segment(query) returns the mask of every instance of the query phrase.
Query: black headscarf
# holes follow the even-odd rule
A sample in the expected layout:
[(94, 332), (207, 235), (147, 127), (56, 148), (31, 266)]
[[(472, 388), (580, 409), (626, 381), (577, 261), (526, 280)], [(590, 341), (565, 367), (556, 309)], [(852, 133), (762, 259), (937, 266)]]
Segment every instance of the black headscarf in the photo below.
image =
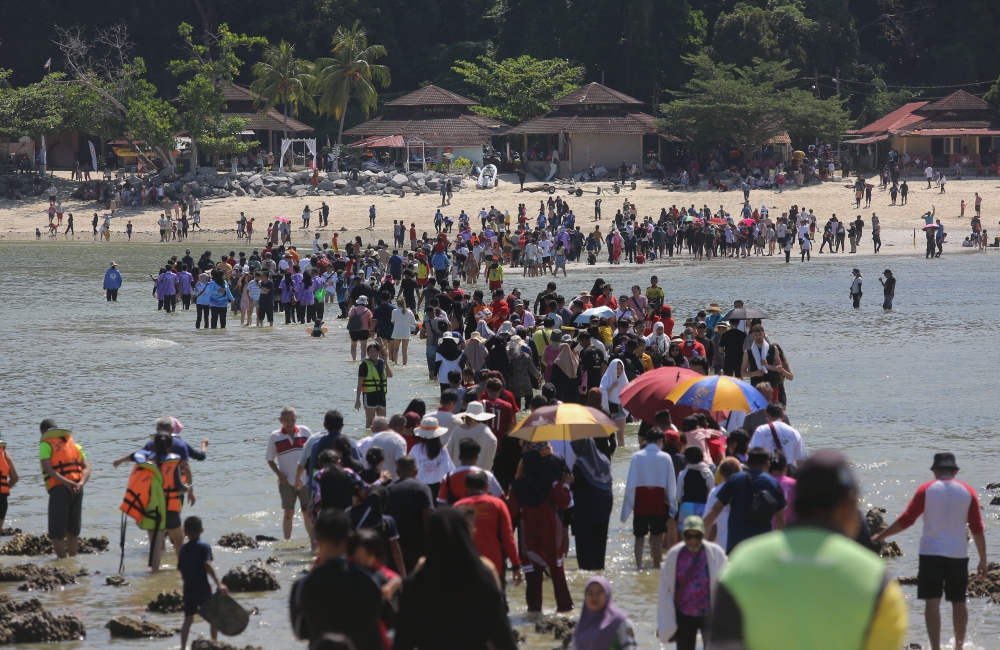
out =
[(457, 342), (454, 338), (449, 336), (449, 337), (440, 339), (436, 353), (440, 354), (446, 361), (455, 361), (461, 356), (462, 352)]
[(543, 457), (539, 451), (532, 449), (528, 449), (523, 453), (522, 460), (524, 473), (522, 477), (515, 480), (511, 486), (514, 494), (522, 506), (537, 507), (546, 501), (554, 483), (562, 478), (565, 462), (560, 456), (553, 454)]
[(577, 455), (575, 466), (579, 468), (580, 472), (589, 484), (603, 491), (610, 492), (612, 488), (611, 464), (609, 459), (603, 454), (599, 452), (594, 439), (588, 438), (571, 442), (572, 449)]

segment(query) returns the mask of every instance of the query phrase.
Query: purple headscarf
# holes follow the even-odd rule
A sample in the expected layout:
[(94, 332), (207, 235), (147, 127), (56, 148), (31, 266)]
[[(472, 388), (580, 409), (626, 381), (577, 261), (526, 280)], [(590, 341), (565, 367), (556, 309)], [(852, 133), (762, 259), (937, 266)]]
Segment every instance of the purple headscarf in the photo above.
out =
[(573, 646), (579, 650), (606, 650), (611, 647), (621, 625), (627, 618), (625, 613), (613, 605), (612, 598), (612, 590), (609, 583), (604, 577), (594, 576), (586, 582), (585, 590), (595, 583), (601, 586), (607, 596), (607, 601), (603, 609), (599, 611), (592, 611), (586, 604), (582, 607), (579, 621), (573, 631)]

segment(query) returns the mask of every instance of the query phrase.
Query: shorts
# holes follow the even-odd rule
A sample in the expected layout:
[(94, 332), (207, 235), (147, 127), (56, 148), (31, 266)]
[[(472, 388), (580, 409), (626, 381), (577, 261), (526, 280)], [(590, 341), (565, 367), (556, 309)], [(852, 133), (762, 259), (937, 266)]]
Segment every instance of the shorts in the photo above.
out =
[(8, 494), (2, 494), (0, 497), (0, 521), (2, 521), (6, 518), (6, 514), (8, 509)]
[(966, 592), (968, 581), (968, 558), (953, 558), (931, 555), (919, 555), (917, 598), (922, 600), (939, 599), (944, 594), (946, 600), (950, 602), (966, 602)]
[(543, 264), (549, 264), (551, 260), (551, 257), (549, 256), (543, 256), (542, 261)]
[(181, 517), (181, 513), (179, 512), (168, 511), (166, 517), (166, 529), (171, 530), (178, 529), (182, 527)]
[(362, 393), (362, 399), (363, 407), (369, 409), (386, 408), (386, 393), (382, 392), (371, 392), (367, 393)]
[(310, 498), (308, 486), (303, 486), (300, 490), (296, 491), (293, 484), (279, 484), (279, 491), (283, 510), (294, 510), (296, 499), (299, 501), (300, 509), (305, 512), (311, 500)]
[(664, 515), (633, 515), (633, 531), (635, 537), (644, 537), (648, 534), (657, 535), (661, 535), (666, 532), (668, 517), (665, 513)]
[(351, 342), (352, 341), (364, 341), (369, 339), (370, 335), (370, 331), (366, 329), (362, 330), (353, 330), (349, 332)]
[(73, 494), (65, 485), (58, 485), (49, 490), (48, 519), (48, 537), (53, 540), (64, 540), (67, 535), (74, 536), (79, 536), (82, 526), (82, 505), (83, 493)]
[(192, 616), (198, 613), (201, 606), (210, 599), (212, 593), (208, 592), (209, 593), (193, 594), (189, 594), (185, 593), (183, 596), (183, 608), (185, 617)]

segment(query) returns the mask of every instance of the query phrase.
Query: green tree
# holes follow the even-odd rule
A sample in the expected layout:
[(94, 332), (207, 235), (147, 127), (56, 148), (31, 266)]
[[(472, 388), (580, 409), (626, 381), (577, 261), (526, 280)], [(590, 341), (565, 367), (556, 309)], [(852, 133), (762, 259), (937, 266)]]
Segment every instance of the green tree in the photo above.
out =
[(795, 67), (805, 67), (810, 63), (806, 45), (815, 37), (818, 25), (804, 16), (798, 7), (791, 5), (768, 9), (746, 3), (740, 1), (731, 13), (720, 15), (715, 26), (715, 36), (712, 47), (722, 61), (738, 65), (748, 65), (758, 58), (766, 61), (789, 60)]
[(0, 69), (0, 135), (16, 137), (33, 136), (37, 133), (57, 130), (64, 120), (64, 107), (59, 100), (57, 87), (49, 81), (45, 81), (17, 88), (11, 87), (8, 81), (11, 74), (10, 70)]
[(276, 46), (271, 46), (265, 51), (263, 60), (254, 66), (253, 71), (256, 78), (249, 88), (258, 95), (257, 105), (265, 112), (271, 108), (280, 105), (282, 109), (284, 138), (288, 138), (287, 127), (287, 119), (290, 108), (297, 117), (300, 103), (315, 111), (315, 102), (306, 89), (311, 79), (311, 64), (295, 57), (295, 47), (283, 40)]
[(372, 62), (388, 53), (383, 45), (368, 45), (366, 31), (357, 20), (349, 29), (338, 27), (333, 39), (333, 58), (318, 58), (313, 67), (312, 85), (314, 93), (319, 96), (317, 107), (320, 114), (330, 115), (340, 120), (337, 141), (338, 147), (341, 143), (347, 106), (352, 96), (358, 103), (365, 117), (377, 107), (378, 93), (374, 84), (378, 83), (385, 88), (391, 83), (389, 67)]
[(266, 39), (233, 33), (226, 24), (221, 24), (215, 34), (204, 34), (202, 45), (193, 41), (193, 27), (182, 22), (178, 30), (189, 58), (171, 61), (170, 70), (176, 76), (191, 74), (190, 78), (178, 86), (178, 100), (184, 110), (179, 117), (180, 126), (191, 139), (191, 156), (192, 172), (197, 165), (199, 146), (211, 155), (245, 152), (252, 143), (242, 141), (237, 137), (250, 121), (245, 119), (222, 117), (222, 110), (225, 106), (224, 87), (232, 82), (244, 62), (236, 54), (237, 49), (266, 44)]
[(830, 140), (840, 137), (848, 125), (848, 115), (839, 98), (819, 100), (811, 92), (788, 86), (797, 78), (798, 70), (789, 67), (788, 61), (768, 62), (757, 59), (748, 68), (716, 63), (704, 54), (683, 57), (684, 61), (694, 68), (694, 74), (676, 100), (662, 107), (662, 126), (668, 131), (701, 145), (736, 144), (744, 151), (749, 151), (786, 131), (795, 136), (815, 136)]
[(462, 75), (466, 82), (483, 89), (484, 94), (474, 97), (483, 104), (473, 110), (511, 125), (516, 125), (545, 113), (549, 110), (548, 102), (577, 88), (583, 79), (584, 69), (562, 59), (540, 60), (524, 55), (516, 58), (497, 61), (487, 56), (478, 56), (478, 62), (456, 61), (453, 70)]

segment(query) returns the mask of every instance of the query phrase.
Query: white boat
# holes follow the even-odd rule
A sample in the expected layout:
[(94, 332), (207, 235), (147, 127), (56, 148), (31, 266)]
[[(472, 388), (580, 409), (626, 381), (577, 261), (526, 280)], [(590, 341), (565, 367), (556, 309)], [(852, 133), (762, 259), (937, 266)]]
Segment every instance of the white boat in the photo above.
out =
[(492, 189), (496, 184), (498, 171), (495, 165), (489, 164), (484, 167), (480, 173), (477, 183), (477, 187), (481, 189)]

